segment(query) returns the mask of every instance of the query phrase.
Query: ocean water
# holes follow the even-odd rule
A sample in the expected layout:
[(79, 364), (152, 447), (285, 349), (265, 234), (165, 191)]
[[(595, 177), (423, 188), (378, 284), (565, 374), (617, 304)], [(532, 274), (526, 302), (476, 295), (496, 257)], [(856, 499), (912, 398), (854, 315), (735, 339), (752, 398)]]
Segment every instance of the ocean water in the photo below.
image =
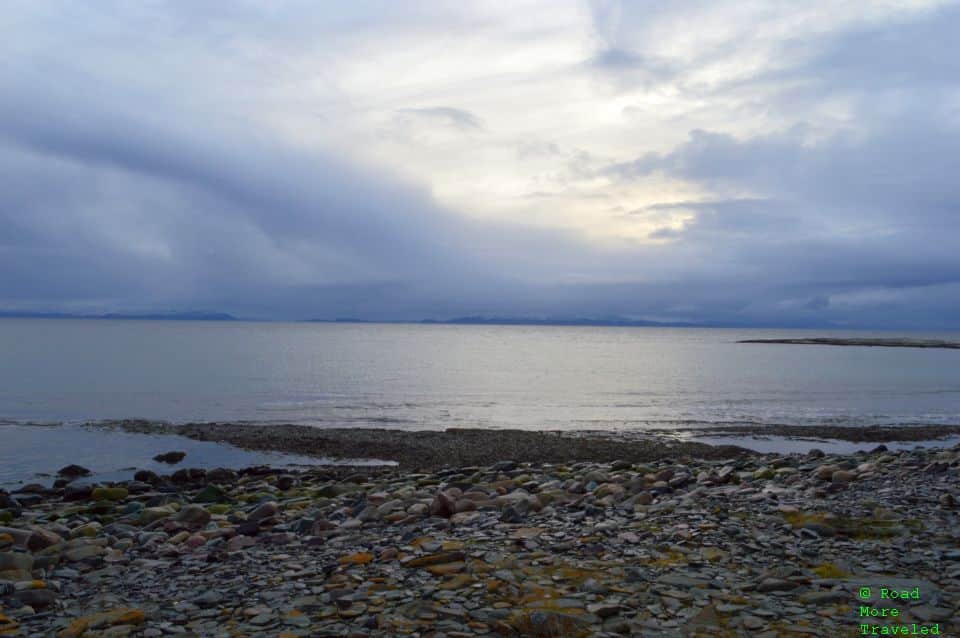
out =
[[(57, 470), (67, 465), (76, 463), (94, 472), (93, 481), (131, 479), (137, 469), (147, 469), (164, 475), (182, 467), (204, 468), (223, 467), (236, 469), (259, 465), (279, 467), (299, 467), (340, 463), (336, 460), (241, 449), (228, 445), (176, 437), (123, 432), (68, 424), (38, 427), (2, 423), (0, 427), (0, 488), (13, 488), (22, 483), (52, 484)], [(172, 450), (182, 451), (187, 454), (182, 463), (174, 466), (152, 460), (154, 456)]]
[[(78, 423), (108, 419), (141, 418), (176, 422), (226, 420), (309, 424), (322, 427), (383, 427), (413, 429), (468, 427), (548, 429), (649, 429), (720, 423), (833, 424), (960, 424), (960, 350), (737, 344), (738, 339), (846, 335), (854, 333), (812, 331), (514, 326), (496, 326), (4, 319), (0, 321), (0, 423)], [(949, 334), (855, 333), (859, 336), (902, 336), (957, 339)]]

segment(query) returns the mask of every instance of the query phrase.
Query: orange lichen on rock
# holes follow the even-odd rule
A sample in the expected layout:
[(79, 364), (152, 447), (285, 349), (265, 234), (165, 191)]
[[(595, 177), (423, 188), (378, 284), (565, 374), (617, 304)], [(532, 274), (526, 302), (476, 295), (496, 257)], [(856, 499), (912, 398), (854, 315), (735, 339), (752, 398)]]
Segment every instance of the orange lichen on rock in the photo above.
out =
[(17, 622), (0, 612), (0, 636), (4, 636), (11, 635), (18, 630), (19, 626)]
[(89, 630), (101, 629), (107, 627), (119, 625), (140, 625), (146, 621), (146, 615), (140, 609), (122, 608), (113, 610), (75, 619), (64, 629), (58, 634), (58, 638), (79, 638)]
[(338, 561), (342, 564), (366, 564), (372, 562), (374, 558), (373, 554), (364, 552), (360, 552), (341, 557)]

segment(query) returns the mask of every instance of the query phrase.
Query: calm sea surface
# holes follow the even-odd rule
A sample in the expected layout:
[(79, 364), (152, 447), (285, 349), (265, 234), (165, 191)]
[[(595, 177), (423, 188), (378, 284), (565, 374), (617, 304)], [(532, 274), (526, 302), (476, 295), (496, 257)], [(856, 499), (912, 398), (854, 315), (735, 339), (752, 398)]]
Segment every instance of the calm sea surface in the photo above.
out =
[[(672, 427), (692, 422), (813, 423), (960, 423), (960, 351), (846, 347), (736, 344), (741, 338), (827, 336), (830, 332), (760, 330), (267, 323), (0, 319), (0, 420), (11, 422), (75, 422), (122, 418), (142, 418), (175, 421), (234, 420), (340, 426), (442, 429), (450, 426), (511, 427), (538, 429), (607, 429)], [(907, 335), (956, 339), (957, 335)]]

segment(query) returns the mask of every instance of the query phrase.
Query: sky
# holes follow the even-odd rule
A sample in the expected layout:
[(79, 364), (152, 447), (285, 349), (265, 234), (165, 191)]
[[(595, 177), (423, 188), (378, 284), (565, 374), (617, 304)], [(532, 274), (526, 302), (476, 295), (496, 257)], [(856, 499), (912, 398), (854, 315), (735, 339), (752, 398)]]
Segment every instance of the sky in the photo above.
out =
[(960, 56), (956, 56), (960, 3), (929, 0), (656, 2), (644, 0), (377, 1), (237, 0), (231, 2), (10, 0), (3, 4), (0, 26), (0, 311), (77, 313), (219, 311), (251, 318), (441, 319), (467, 315), (530, 317), (606, 317), (745, 325), (960, 330)]

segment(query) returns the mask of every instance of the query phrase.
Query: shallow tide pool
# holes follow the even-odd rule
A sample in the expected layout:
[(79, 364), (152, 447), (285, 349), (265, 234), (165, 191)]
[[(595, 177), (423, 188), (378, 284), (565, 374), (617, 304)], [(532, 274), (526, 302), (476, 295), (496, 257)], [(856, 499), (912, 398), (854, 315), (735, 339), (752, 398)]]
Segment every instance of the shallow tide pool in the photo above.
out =
[[(99, 480), (121, 480), (130, 478), (136, 470), (146, 469), (161, 473), (169, 473), (180, 467), (206, 468), (222, 467), (235, 469), (257, 465), (284, 467), (341, 464), (394, 464), (390, 462), (367, 459), (338, 460), (280, 453), (244, 450), (227, 444), (194, 440), (178, 436), (138, 434), (74, 425), (39, 426), (13, 425), (0, 425), (0, 486), (13, 486), (25, 482), (51, 483), (58, 469), (70, 464), (78, 464), (91, 470)], [(176, 466), (152, 460), (155, 455), (174, 450), (187, 452), (187, 457)]]

